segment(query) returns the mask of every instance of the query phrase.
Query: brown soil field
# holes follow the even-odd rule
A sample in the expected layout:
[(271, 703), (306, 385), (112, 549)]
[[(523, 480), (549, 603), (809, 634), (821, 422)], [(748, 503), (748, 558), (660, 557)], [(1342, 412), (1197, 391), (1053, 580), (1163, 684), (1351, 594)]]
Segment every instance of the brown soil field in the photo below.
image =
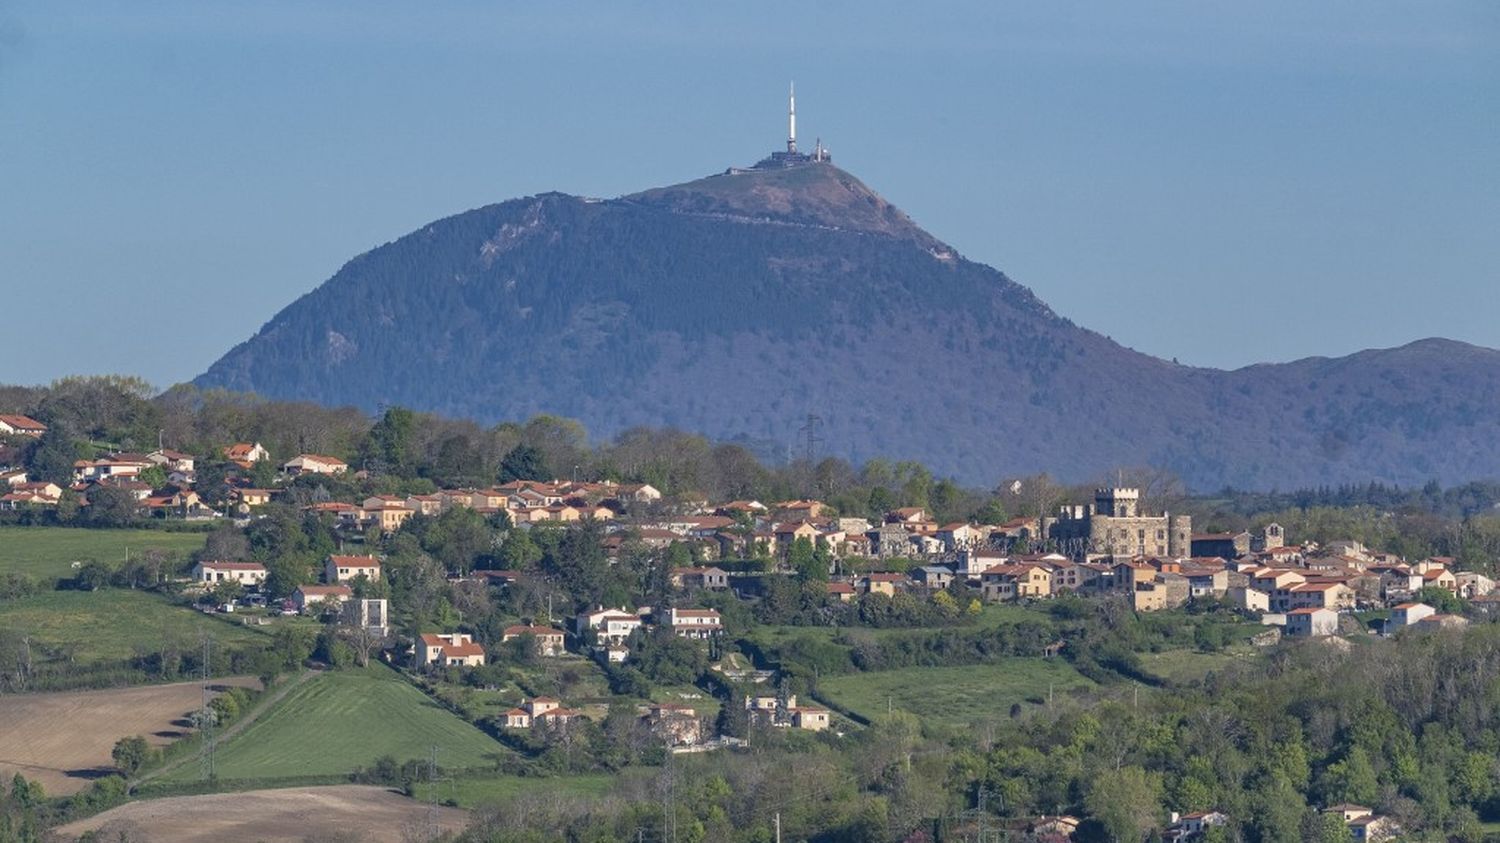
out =
[[(18, 772), (43, 784), (47, 795), (70, 795), (88, 786), (92, 781), (113, 772), (111, 753), (117, 739), (140, 734), (154, 745), (162, 746), (192, 732), (187, 717), (201, 705), (201, 683), (186, 683), (70, 692), (0, 695), (0, 774), (6, 781)], [(259, 687), (259, 681), (251, 676), (212, 680), (214, 687), (240, 686)]]
[[(69, 841), (88, 831), (105, 830), (111, 838), (121, 832), (157, 843), (195, 843), (211, 841), (301, 841), (312, 838), (391, 843), (425, 840), (429, 806), (378, 786), (337, 785), (165, 798), (129, 803), (96, 816), (56, 828), (52, 834)], [(467, 812), (452, 808), (438, 808), (435, 819), (439, 832), (459, 831), (467, 824)]]

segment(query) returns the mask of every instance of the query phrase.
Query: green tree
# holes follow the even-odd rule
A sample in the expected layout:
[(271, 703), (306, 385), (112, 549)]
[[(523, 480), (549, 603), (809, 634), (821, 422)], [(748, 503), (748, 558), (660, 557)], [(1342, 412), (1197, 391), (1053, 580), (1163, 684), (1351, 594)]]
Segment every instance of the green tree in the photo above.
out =
[(73, 474), (73, 463), (83, 456), (75, 440), (75, 433), (69, 425), (53, 421), (36, 446), (30, 453), (27, 468), (31, 480), (51, 482), (64, 486), (72, 482)]
[(110, 486), (94, 485), (86, 492), (88, 504), (85, 513), (85, 520), (93, 525), (112, 528), (128, 526), (137, 520), (140, 504), (133, 493), (125, 489)]
[(1112, 841), (1136, 843), (1148, 832), (1158, 827), (1162, 812), (1161, 799), (1162, 786), (1160, 776), (1137, 766), (1129, 766), (1102, 773), (1095, 779), (1085, 799), (1085, 808), (1092, 817), (1102, 824)]
[(138, 735), (119, 739), (115, 744), (112, 751), (112, 755), (116, 768), (128, 776), (135, 774), (149, 759), (151, 754), (151, 749), (144, 737)]
[(787, 563), (789, 567), (804, 579), (808, 578), (815, 561), (815, 548), (813, 542), (804, 535), (795, 539), (787, 554)]
[(139, 481), (148, 485), (154, 490), (160, 489), (166, 485), (168, 479), (165, 469), (160, 465), (153, 465), (142, 470), (137, 478)]
[(529, 530), (513, 529), (506, 534), (498, 553), (502, 565), (508, 570), (526, 570), (531, 568), (543, 558), (544, 552), (531, 537)]
[(409, 477), (413, 475), (416, 458), (414, 451), (416, 416), (411, 410), (400, 406), (389, 408), (371, 429), (360, 451), (367, 468), (377, 467), (398, 476)]
[(555, 476), (549, 467), (541, 450), (531, 445), (521, 444), (509, 451), (502, 460), (499, 475), (500, 482), (504, 483), (517, 480), (536, 481), (549, 480)]
[(1370, 804), (1375, 802), (1379, 795), (1379, 783), (1368, 754), (1362, 747), (1357, 746), (1350, 749), (1344, 758), (1328, 766), (1321, 778), (1320, 787), (1325, 804), (1345, 803)]

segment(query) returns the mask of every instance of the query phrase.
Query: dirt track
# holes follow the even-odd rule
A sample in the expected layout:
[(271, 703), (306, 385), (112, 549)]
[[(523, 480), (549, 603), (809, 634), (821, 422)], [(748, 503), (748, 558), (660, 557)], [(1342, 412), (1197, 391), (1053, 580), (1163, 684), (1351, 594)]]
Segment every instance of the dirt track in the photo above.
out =
[[(0, 695), (0, 774), (6, 781), (18, 771), (30, 779), (40, 781), (49, 795), (69, 795), (87, 787), (93, 780), (112, 772), (112, 748), (119, 738), (142, 734), (154, 745), (164, 745), (192, 731), (185, 718), (201, 705), (201, 685), (197, 683), (174, 684), (72, 692)], [(248, 677), (211, 680), (217, 685), (259, 686), (258, 680)]]
[[(53, 830), (62, 840), (70, 840), (87, 831), (102, 829), (112, 832), (126, 831), (155, 843), (197, 843), (201, 841), (300, 841), (313, 836), (379, 843), (403, 843), (427, 839), (428, 806), (379, 786), (341, 785), (166, 798), (132, 803)], [(439, 808), (435, 818), (438, 831), (462, 830), (467, 818), (466, 812), (451, 808)]]

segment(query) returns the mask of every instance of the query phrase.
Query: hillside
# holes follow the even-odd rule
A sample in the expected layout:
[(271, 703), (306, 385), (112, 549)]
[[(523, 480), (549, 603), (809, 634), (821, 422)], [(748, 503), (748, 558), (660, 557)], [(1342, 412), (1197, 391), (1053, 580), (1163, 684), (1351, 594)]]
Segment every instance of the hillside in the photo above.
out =
[(851, 175), (827, 163), (787, 169), (738, 171), (607, 201), (544, 193), (451, 216), (355, 258), (321, 286), (290, 305), (196, 380), (199, 385), (366, 408), (397, 404), (490, 422), (548, 412), (578, 418), (598, 437), (638, 425), (673, 426), (719, 438), (791, 445), (809, 411), (823, 417), (824, 452), (856, 459), (913, 458), (970, 483), (989, 484), (1002, 475), (1045, 470), (1068, 480), (1087, 481), (1125, 464), (1175, 468), (1193, 487), (1285, 488), (1342, 481), (1449, 482), (1500, 475), (1500, 353), (1436, 339), (1389, 350), (1224, 371), (1186, 367), (1128, 350), (1059, 316), (1024, 287), (988, 266), (965, 260)]

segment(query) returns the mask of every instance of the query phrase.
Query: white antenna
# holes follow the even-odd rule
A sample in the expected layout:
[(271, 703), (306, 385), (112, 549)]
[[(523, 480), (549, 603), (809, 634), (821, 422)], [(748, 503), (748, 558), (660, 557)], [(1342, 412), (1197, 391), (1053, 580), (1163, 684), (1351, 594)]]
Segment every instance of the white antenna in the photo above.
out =
[(787, 146), (787, 150), (789, 154), (793, 154), (797, 153), (796, 144), (795, 94), (794, 89), (794, 83), (791, 83), (789, 90), (789, 134)]

